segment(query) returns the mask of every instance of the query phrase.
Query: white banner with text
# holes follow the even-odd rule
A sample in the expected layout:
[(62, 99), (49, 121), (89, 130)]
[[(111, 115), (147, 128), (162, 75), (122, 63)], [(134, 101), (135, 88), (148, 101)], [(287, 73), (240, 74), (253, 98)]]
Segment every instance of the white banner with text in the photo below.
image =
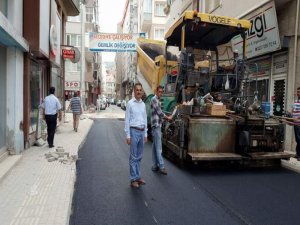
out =
[(89, 50), (91, 51), (95, 51), (116, 52), (135, 52), (136, 50), (136, 43), (138, 37), (139, 39), (139, 34), (125, 34), (115, 33), (117, 34), (109, 33), (98, 33), (90, 32), (89, 35)]
[[(271, 1), (263, 6), (247, 15), (242, 19), (248, 19), (252, 24), (250, 28), (246, 33), (246, 40), (247, 38), (246, 46), (247, 46), (246, 50), (246, 54), (247, 58), (251, 58), (271, 52), (275, 51), (281, 48), (277, 19), (274, 1)], [(242, 53), (242, 44), (243, 42), (241, 36), (237, 36), (232, 39), (232, 46), (233, 50), (237, 50), (241, 56)]]

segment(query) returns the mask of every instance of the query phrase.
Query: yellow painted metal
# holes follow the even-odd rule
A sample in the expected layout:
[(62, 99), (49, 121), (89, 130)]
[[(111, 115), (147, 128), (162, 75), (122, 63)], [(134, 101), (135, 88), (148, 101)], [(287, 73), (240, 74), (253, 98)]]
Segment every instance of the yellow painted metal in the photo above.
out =
[(185, 31), (186, 33), (185, 28), (185, 24), (183, 27), (182, 25), (181, 39), (181, 49), (185, 48)]
[(200, 13), (196, 13), (196, 15), (194, 11), (185, 11), (181, 17), (173, 24), (165, 35), (165, 39), (166, 39), (171, 36), (175, 29), (179, 26), (186, 20), (193, 20), (197, 17), (199, 18), (201, 22), (224, 25), (234, 27), (238, 27), (240, 26), (242, 28), (249, 29), (251, 25), (250, 21), (246, 20), (242, 20), (231, 17), (215, 15), (211, 14)]
[[(165, 73), (165, 59), (163, 55), (158, 55), (160, 56), (155, 57), (155, 60), (152, 60), (143, 50), (139, 45), (139, 41), (138, 43), (137, 48), (137, 63), (140, 70), (140, 71), (145, 79), (148, 83), (154, 93), (161, 80)], [(165, 42), (146, 39), (142, 39), (144, 40), (140, 40), (139, 39), (140, 43), (149, 43), (156, 44), (162, 48), (165, 48)]]

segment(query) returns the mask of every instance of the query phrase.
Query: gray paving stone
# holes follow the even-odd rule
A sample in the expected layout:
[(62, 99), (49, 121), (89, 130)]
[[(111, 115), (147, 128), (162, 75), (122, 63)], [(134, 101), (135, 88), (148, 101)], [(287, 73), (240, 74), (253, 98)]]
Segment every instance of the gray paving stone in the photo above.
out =
[[(28, 224), (47, 225), (61, 224), (64, 225), (68, 223), (71, 204), (74, 188), (74, 184), (76, 177), (76, 169), (75, 160), (68, 164), (64, 164), (57, 161), (52, 162), (48, 162), (45, 153), (55, 153), (56, 150), (47, 148), (47, 144), (39, 147), (33, 146), (29, 149), (25, 150), (21, 156), (22, 160), (17, 164), (13, 166), (0, 183), (0, 217), (1, 225), (15, 225), (19, 224), (24, 225)], [(60, 125), (59, 132), (55, 135), (54, 144), (61, 147), (64, 153), (63, 157), (68, 154), (77, 156), (78, 151), (78, 147), (85, 138), (93, 122), (91, 119), (80, 120), (79, 132), (73, 132), (72, 123), (64, 123)], [(72, 119), (72, 114), (67, 114), (68, 121)], [(6, 168), (11, 163), (6, 163), (5, 166)], [(0, 167), (5, 167), (1, 162)]]

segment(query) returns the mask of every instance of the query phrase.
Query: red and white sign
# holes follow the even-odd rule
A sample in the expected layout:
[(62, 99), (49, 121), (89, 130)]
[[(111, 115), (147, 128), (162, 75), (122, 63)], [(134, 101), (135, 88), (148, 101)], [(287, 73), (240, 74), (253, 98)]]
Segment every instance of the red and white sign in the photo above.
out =
[(62, 55), (64, 59), (74, 59), (75, 57), (75, 51), (72, 49), (62, 49)]
[(66, 90), (68, 88), (79, 88), (80, 86), (80, 82), (76, 81), (67, 81), (65, 82), (65, 86)]

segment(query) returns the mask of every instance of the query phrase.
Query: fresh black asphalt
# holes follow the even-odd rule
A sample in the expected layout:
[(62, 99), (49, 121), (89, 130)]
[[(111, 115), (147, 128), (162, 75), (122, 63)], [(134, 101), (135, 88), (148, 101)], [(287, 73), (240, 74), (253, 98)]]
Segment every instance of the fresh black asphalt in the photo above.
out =
[(86, 141), (79, 152), (79, 159), (77, 163), (77, 179), (73, 198), (72, 213), (70, 220), (70, 225), (148, 225), (152, 224), (171, 225), (224, 225), (246, 224), (269, 225), (293, 225), (300, 224), (299, 218), (300, 202), (300, 175), (284, 169), (239, 169), (235, 168), (225, 169), (206, 169), (194, 166), (182, 168), (165, 159), (166, 167), (169, 173), (165, 176), (151, 171), (151, 142), (146, 143), (142, 164), (142, 175), (148, 184), (138, 189), (132, 189), (129, 184), (129, 170), (128, 166), (129, 148), (125, 142), (124, 121), (117, 119), (96, 119), (87, 137)]

